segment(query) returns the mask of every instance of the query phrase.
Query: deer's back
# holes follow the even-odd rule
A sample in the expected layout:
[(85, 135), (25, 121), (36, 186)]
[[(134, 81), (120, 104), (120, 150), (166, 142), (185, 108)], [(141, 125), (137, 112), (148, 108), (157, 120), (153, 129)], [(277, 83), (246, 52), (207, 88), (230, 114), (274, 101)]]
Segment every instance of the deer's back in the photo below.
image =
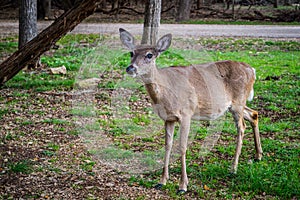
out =
[(194, 118), (199, 119), (215, 119), (221, 115), (234, 103), (244, 105), (248, 96), (249, 96), (252, 89), (255, 78), (255, 73), (254, 69), (245, 63), (230, 61), (219, 61), (219, 62), (183, 67), (172, 67), (164, 68), (160, 70), (162, 74), (165, 74), (166, 80), (162, 81), (168, 86), (174, 89), (169, 91), (166, 97), (171, 96), (176, 97), (176, 105), (189, 106), (189, 109), (194, 109)]
[(255, 80), (255, 71), (252, 67), (247, 64), (241, 62), (229, 61), (220, 61), (218, 62), (208, 63), (199, 65), (185, 66), (171, 67), (160, 69), (160, 70), (169, 80), (170, 84), (174, 85), (181, 85), (185, 82), (189, 82), (191, 86), (192, 86), (198, 90), (205, 90), (209, 88), (214, 89), (214, 86), (223, 88), (224, 86), (226, 91), (230, 92), (234, 97), (236, 93), (241, 94), (240, 92), (244, 90), (248, 92), (248, 87), (252, 89), (253, 84)]

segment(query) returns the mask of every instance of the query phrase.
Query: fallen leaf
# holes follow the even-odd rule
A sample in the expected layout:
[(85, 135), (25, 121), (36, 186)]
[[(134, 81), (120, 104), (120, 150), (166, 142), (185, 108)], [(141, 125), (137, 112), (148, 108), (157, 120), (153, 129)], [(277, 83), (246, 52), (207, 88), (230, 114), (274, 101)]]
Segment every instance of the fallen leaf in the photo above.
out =
[(210, 190), (210, 188), (206, 185), (204, 185), (204, 190)]

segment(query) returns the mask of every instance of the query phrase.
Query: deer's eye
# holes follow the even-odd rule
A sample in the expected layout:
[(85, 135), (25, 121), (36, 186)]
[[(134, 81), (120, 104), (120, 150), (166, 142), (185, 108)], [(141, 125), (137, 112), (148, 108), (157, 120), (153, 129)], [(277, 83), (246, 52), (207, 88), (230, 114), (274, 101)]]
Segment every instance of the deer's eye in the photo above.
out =
[(149, 53), (145, 56), (149, 59), (151, 59), (153, 56), (153, 54)]
[(132, 58), (134, 54), (132, 53), (134, 52), (130, 52), (130, 57)]

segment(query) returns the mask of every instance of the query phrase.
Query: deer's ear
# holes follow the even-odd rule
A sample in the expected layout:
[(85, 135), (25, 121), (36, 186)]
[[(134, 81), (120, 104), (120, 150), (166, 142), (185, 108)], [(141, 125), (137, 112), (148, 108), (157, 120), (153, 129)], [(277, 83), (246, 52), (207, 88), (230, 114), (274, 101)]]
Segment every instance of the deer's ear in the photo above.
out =
[(119, 29), (120, 35), (120, 39), (124, 45), (128, 48), (130, 49), (128, 50), (134, 50), (135, 47), (134, 42), (134, 37), (127, 31), (121, 28)]
[(168, 49), (171, 44), (172, 36), (171, 34), (166, 34), (168, 35), (165, 35), (159, 39), (156, 45), (156, 50), (160, 53)]

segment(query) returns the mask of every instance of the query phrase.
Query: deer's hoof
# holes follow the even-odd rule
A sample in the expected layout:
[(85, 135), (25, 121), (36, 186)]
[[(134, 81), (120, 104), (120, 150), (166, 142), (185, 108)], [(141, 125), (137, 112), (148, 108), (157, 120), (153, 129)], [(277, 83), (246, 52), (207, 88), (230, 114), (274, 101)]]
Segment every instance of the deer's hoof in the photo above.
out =
[(177, 192), (177, 195), (184, 195), (187, 191), (183, 189), (179, 189)]
[(261, 160), (261, 158), (256, 158), (255, 157), (254, 162), (260, 162)]
[(233, 178), (237, 176), (237, 173), (235, 171), (231, 171), (228, 175), (229, 178)]
[(237, 168), (232, 167), (230, 170), (229, 174), (232, 176), (232, 175), (236, 175), (237, 173)]
[(156, 185), (155, 184), (154, 188), (159, 190), (162, 189), (163, 185), (164, 184), (160, 184), (160, 183)]

